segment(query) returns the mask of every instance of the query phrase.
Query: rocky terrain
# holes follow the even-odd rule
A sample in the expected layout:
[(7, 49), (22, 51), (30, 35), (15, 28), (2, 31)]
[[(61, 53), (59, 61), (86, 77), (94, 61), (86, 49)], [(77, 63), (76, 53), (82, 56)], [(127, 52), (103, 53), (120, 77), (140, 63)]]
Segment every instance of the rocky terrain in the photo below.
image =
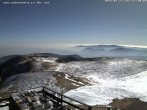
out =
[(61, 62), (65, 62), (77, 60), (81, 59), (83, 58), (77, 55), (70, 55), (64, 56), (55, 54), (51, 54), (39, 53), (40, 54), (35, 54), (19, 56), (13, 58), (3, 63), (0, 67), (0, 75), (1, 83), (0, 90), (1, 88), (1, 93), (4, 92), (19, 91), (32, 88), (35, 87), (42, 86), (46, 86), (54, 88), (58, 90), (58, 91), (65, 92), (69, 90), (74, 89), (81, 86), (88, 84), (90, 82), (85, 78), (80, 78), (76, 76), (72, 75), (67, 75), (67, 74), (63, 72), (57, 71), (56, 70), (58, 66)]
[(112, 103), (109, 104), (111, 105), (115, 108), (118, 108), (122, 110), (147, 110), (147, 102), (140, 101), (138, 98), (127, 98), (123, 99), (119, 99), (121, 100), (117, 99), (114, 99)]
[[(40, 86), (46, 86), (64, 94), (77, 100), (81, 101), (90, 105), (104, 104), (108, 104), (113, 101), (113, 106), (122, 106), (118, 104), (125, 103), (122, 108), (125, 110), (136, 110), (131, 108), (135, 104), (141, 105), (146, 108), (146, 103), (141, 101), (147, 101), (147, 89), (145, 88), (147, 76), (147, 60), (136, 60), (127, 58), (111, 57), (84, 58), (80, 56), (76, 55), (62, 55), (47, 53), (35, 53), (37, 54), (23, 55), (17, 56), (8, 60), (4, 62), (0, 65), (0, 76), (1, 80), (0, 89), (0, 94), (12, 92), (17, 91), (21, 91), (32, 88)], [(123, 100), (123, 98), (133, 98), (129, 99)], [(119, 100), (112, 100), (117, 98)], [(140, 100), (135, 99), (139, 98)], [(140, 109), (143, 110), (145, 109)]]

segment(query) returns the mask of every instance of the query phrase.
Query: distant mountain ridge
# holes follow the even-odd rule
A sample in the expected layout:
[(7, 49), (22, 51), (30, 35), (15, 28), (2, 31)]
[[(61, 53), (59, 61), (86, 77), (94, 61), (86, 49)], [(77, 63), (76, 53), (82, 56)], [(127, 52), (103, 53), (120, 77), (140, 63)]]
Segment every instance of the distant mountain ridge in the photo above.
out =
[(92, 45), (86, 46), (81, 45), (73, 47), (78, 50), (80, 50), (79, 53), (79, 55), (85, 55), (87, 58), (87, 56), (90, 57), (104, 57), (102, 56), (111, 57), (125, 57), (130, 58), (143, 59), (147, 60), (147, 48), (131, 47), (124, 46), (114, 45)]
[(118, 49), (120, 48), (121, 49), (126, 49), (139, 50), (147, 50), (147, 48), (131, 47), (124, 46), (116, 45), (88, 45), (90, 46), (78, 45), (80, 46), (75, 46), (75, 48), (78, 48), (89, 49), (87, 48), (92, 49), (96, 49), (105, 50), (109, 50), (113, 49), (111, 50)]

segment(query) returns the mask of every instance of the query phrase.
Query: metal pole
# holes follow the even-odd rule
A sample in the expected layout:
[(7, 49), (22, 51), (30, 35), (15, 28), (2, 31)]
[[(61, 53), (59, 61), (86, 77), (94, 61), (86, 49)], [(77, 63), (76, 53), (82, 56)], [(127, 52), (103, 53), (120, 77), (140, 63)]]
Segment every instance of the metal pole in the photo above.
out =
[(43, 85), (42, 93), (43, 91), (43, 97), (46, 98), (46, 94), (44, 92), (45, 90)]
[(61, 94), (61, 106), (63, 106), (63, 96)]

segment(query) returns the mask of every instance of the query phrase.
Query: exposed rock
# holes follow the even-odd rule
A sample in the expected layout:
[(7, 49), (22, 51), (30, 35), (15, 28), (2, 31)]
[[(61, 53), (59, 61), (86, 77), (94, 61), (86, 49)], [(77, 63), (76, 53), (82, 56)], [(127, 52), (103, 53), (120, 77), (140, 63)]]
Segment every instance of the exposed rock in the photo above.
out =
[(69, 61), (73, 61), (72, 60), (81, 58), (80, 56), (76, 55), (66, 55), (68, 56), (54, 54), (50, 53), (35, 53), (37, 54), (24, 55), (15, 57), (11, 59), (10, 59), (7, 61), (0, 65), (0, 77), (2, 82), (5, 78), (6, 78), (12, 75), (17, 74), (29, 72), (38, 72), (46, 70), (50, 70), (50, 71), (54, 70), (54, 68), (56, 65), (51, 62), (47, 61), (42, 61), (46, 59), (49, 60), (55, 60), (52, 58), (60, 58), (58, 59), (62, 58), (65, 59)]
[(57, 59), (56, 62), (61, 63), (65, 63), (73, 61), (78, 61), (82, 60), (82, 57), (81, 57), (77, 55), (70, 55), (72, 56), (68, 56)]
[(122, 99), (118, 100), (120, 99), (114, 99), (112, 103), (109, 104), (111, 105), (115, 108), (117, 108), (121, 110), (147, 110), (147, 102), (144, 102), (140, 100), (137, 98), (126, 98)]

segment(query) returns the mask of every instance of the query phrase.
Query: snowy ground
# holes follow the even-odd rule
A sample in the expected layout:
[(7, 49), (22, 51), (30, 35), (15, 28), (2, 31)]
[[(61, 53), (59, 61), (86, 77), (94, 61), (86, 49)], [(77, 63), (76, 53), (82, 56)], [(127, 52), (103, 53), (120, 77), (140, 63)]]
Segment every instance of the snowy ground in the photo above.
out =
[[(60, 72), (65, 73), (65, 76), (63, 76), (66, 80), (67, 78), (69, 82), (78, 87), (79, 85), (79, 88), (71, 90), (64, 94), (66, 95), (80, 101), (91, 105), (95, 105), (99, 104), (100, 105), (109, 104), (114, 98), (118, 98), (120, 99), (126, 97), (139, 98), (144, 101), (147, 101), (147, 87), (146, 89), (147, 81), (147, 61), (133, 60), (122, 58), (103, 58), (99, 60), (95, 61), (76, 61), (65, 63), (59, 63), (55, 62), (56, 58), (36, 58), (34, 59), (38, 62), (47, 62), (51, 65), (52, 63), (54, 66), (54, 70)], [(44, 68), (48, 72), (38, 73), (31, 73), (27, 74), (27, 73), (12, 76), (5, 81), (2, 86), (1, 90), (5, 91), (10, 89), (14, 87), (13, 86), (14, 84), (16, 88), (19, 87), (24, 87), (21, 89), (26, 89), (39, 86), (46, 85), (46, 86), (55, 88), (58, 90), (60, 89), (53, 84), (56, 82), (55, 77), (51, 76), (55, 73), (50, 74), (50, 69)], [(86, 78), (89, 82), (87, 83), (83, 83), (83, 82)], [(81, 80), (76, 80), (75, 81), (76, 77), (83, 79)], [(73, 78), (70, 76), (76, 76)]]
[[(147, 62), (143, 61), (135, 61), (127, 60), (127, 59), (120, 62), (114, 61), (110, 62), (106, 62), (110, 64), (108, 65), (103, 65), (103, 69), (107, 69), (105, 76), (103, 71), (103, 74), (98, 74), (102, 69), (95, 69), (94, 66), (87, 66), (89, 67), (87, 68), (81, 64), (77, 65), (74, 65), (73, 67), (66, 68), (66, 71), (71, 69), (72, 68), (73, 71), (72, 71), (74, 74), (74, 71), (82, 71), (77, 69), (81, 69), (82, 65), (84, 67), (85, 73), (83, 76), (90, 80), (92, 83), (92, 85), (86, 86), (81, 87), (74, 90), (72, 90), (64, 94), (66, 95), (73, 98), (83, 102), (91, 105), (102, 104), (108, 104), (113, 100), (111, 99), (117, 98), (121, 99), (126, 97), (139, 98), (144, 101), (147, 101), (147, 87), (146, 89), (147, 81), (147, 71), (144, 70), (147, 69), (147, 66), (142, 66)], [(98, 63), (96, 66), (97, 67), (99, 67)], [(130, 70), (129, 71), (126, 69), (130, 68)], [(105, 68), (108, 66), (110, 68)], [(65, 70), (65, 65), (64, 68), (63, 70)], [(94, 73), (93, 70), (96, 70)], [(87, 69), (89, 68), (93, 68), (91, 69)], [(93, 63), (95, 62), (90, 62)]]
[(53, 72), (40, 72), (36, 73), (25, 73), (14, 75), (6, 79), (2, 84), (0, 89), (1, 93), (3, 91), (22, 91), (37, 87), (44, 86), (46, 86), (50, 88), (55, 88), (53, 89), (59, 90), (59, 88), (55, 86), (55, 82), (56, 82), (55, 78), (52, 75), (55, 73)]
[[(122, 99), (120, 98), (130, 97), (135, 98), (139, 98), (144, 101), (147, 101), (147, 87), (146, 89), (147, 81), (147, 71), (145, 71), (140, 73), (139, 73), (135, 75), (124, 78), (118, 79), (120, 80), (112, 79), (107, 80), (109, 79), (104, 80), (100, 79), (97, 79), (98, 82), (99, 80), (99, 83), (94, 85), (81, 87), (74, 90), (72, 90), (64, 94), (66, 95), (88, 104), (93, 105), (100, 104), (108, 104), (113, 100), (111, 99), (117, 98)], [(96, 77), (92, 79), (96, 81)]]

